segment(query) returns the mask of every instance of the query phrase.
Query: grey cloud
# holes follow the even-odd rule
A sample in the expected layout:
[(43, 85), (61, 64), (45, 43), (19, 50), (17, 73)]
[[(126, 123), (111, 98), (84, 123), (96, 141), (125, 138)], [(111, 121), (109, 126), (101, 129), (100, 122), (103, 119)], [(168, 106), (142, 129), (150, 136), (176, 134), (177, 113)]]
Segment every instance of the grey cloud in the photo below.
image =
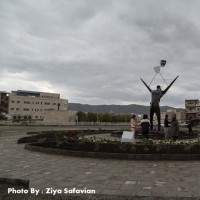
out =
[[(15, 1), (10, 0), (0, 2), (0, 45), (1, 90), (12, 90), (20, 85), (32, 90), (46, 90), (54, 92), (60, 92), (62, 97), (67, 98), (71, 102), (98, 104), (109, 104), (142, 103), (149, 106), (150, 94), (139, 78), (142, 77), (149, 85), (155, 73), (152, 67), (159, 65), (160, 59), (167, 59), (167, 65), (160, 71), (169, 84), (176, 75), (180, 76), (168, 93), (161, 100), (162, 105), (184, 106), (184, 99), (199, 95), (198, 87), (199, 73), (199, 58), (200, 51), (199, 36), (200, 24), (198, 19), (200, 4), (197, 0), (192, 4), (187, 1), (140, 0), (110, 0), (106, 1), (92, 0), (62, 0), (56, 1), (46, 0), (42, 1), (24, 0)], [(151, 85), (152, 89), (158, 84), (165, 88), (167, 86), (159, 76)], [(7, 86), (6, 81), (12, 83)]]

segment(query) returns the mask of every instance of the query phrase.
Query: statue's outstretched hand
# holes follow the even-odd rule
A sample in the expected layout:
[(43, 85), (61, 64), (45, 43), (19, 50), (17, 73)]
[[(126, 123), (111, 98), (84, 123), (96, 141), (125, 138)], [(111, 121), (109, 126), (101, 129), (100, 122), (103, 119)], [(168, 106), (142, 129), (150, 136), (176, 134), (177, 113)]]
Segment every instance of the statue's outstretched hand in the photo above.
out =
[(162, 91), (163, 96), (169, 89), (179, 76), (177, 76), (170, 84), (164, 91)]
[(144, 80), (140, 78), (141, 80), (150, 92), (152, 92), (151, 88), (143, 81)]

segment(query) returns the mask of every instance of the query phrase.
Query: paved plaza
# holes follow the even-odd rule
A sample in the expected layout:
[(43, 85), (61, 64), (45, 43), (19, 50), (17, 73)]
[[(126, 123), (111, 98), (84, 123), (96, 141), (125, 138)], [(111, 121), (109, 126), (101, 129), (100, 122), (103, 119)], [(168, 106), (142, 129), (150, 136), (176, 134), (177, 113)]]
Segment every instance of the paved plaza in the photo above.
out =
[(51, 188), (56, 189), (73, 188), (82, 189), (86, 188), (95, 190), (96, 194), (107, 195), (137, 196), (158, 197), (200, 197), (200, 161), (138, 161), (106, 159), (101, 159), (74, 157), (57, 155), (53, 155), (42, 153), (29, 151), (24, 149), (24, 144), (17, 144), (17, 140), (21, 137), (26, 135), (27, 131), (68, 129), (72, 128), (58, 127), (12, 127), (0, 126), (0, 177), (9, 178), (15, 178), (19, 179), (30, 180), (30, 188), (40, 189)]

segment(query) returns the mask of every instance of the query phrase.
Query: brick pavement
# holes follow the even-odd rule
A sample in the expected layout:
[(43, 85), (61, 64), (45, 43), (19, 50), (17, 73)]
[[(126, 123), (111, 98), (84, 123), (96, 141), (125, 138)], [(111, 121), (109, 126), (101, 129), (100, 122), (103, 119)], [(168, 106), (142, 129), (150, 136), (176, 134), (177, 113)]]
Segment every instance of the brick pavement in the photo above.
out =
[(200, 197), (200, 161), (142, 161), (116, 160), (108, 159), (110, 160), (87, 158), (73, 157), (57, 155), (52, 155), (36, 152), (29, 151), (24, 149), (24, 144), (17, 144), (17, 139), (26, 134), (26, 129), (13, 131), (5, 129), (0, 129), (0, 177), (9, 178), (16, 178), (30, 180), (30, 188), (43, 189), (50, 187), (56, 189), (72, 188), (89, 189), (95, 189), (97, 194), (115, 195), (136, 196), (169, 197)]

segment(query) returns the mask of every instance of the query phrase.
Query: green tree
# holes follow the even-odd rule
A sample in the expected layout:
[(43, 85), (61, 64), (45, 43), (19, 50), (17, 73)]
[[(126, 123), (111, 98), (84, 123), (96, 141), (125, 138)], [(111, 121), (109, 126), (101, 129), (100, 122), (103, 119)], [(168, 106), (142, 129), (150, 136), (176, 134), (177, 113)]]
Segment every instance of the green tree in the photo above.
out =
[(97, 122), (97, 114), (95, 113), (88, 112), (90, 113), (87, 114), (87, 118), (89, 122)]
[(106, 113), (104, 114), (102, 114), (102, 122), (112, 122), (112, 114)]
[(78, 120), (79, 122), (83, 122), (87, 121), (87, 117), (86, 113), (82, 112), (83, 111), (79, 111), (77, 112)]

